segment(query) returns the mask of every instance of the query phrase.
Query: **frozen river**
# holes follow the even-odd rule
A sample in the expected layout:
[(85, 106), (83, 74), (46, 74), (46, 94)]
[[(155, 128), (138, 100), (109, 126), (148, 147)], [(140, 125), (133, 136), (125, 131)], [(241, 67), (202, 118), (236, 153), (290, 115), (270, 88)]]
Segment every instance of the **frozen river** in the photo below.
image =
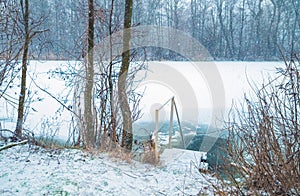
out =
[[(181, 119), (187, 121), (195, 121), (199, 124), (206, 124), (210, 122), (212, 117), (212, 109), (222, 107), (226, 109), (231, 107), (233, 100), (242, 100), (245, 94), (252, 90), (249, 83), (261, 83), (270, 76), (274, 75), (276, 68), (284, 64), (281, 62), (199, 62), (195, 63), (187, 62), (179, 62), (163, 61), (161, 62), (148, 62), (149, 71), (146, 76), (143, 82), (139, 84), (137, 89), (141, 91), (145, 91), (140, 106), (144, 114), (140, 121), (154, 121), (154, 109), (158, 107), (171, 97), (175, 96)], [(66, 138), (70, 129), (71, 113), (65, 109), (54, 99), (46, 93), (40, 90), (36, 85), (46, 90), (58, 99), (68, 106), (72, 107), (72, 101), (73, 97), (71, 87), (66, 86), (65, 81), (61, 78), (57, 77), (53, 77), (53, 72), (56, 68), (69, 66), (71, 63), (60, 61), (48, 61), (44, 62), (36, 61), (31, 61), (29, 67), (28, 88), (33, 101), (27, 109), (26, 117), (25, 128), (38, 134), (49, 135), (55, 133), (60, 137)], [(18, 86), (19, 82), (17, 78), (13, 84), (12, 88), (8, 89), (7, 94), (13, 98), (11, 103), (7, 103), (3, 98), (0, 101), (0, 120), (2, 128), (14, 130), (15, 126), (15, 120), (17, 116), (16, 106), (19, 90)], [(162, 111), (160, 116), (160, 120), (167, 120), (169, 109), (167, 105)], [(34, 82), (30, 81), (32, 77)]]

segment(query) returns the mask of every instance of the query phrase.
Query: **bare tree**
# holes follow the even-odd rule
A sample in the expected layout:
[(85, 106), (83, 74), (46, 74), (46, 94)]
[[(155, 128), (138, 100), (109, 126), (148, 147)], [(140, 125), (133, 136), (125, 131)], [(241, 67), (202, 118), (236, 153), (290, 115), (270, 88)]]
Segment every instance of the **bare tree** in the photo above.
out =
[[(91, 143), (94, 148), (101, 148), (101, 150), (113, 150), (117, 145), (122, 131), (120, 103), (118, 99), (118, 81), (119, 75), (125, 76), (123, 83), (127, 94), (125, 100), (129, 99), (128, 107), (132, 109), (130, 116), (135, 120), (139, 118), (141, 113), (138, 107), (140, 99), (142, 95), (135, 93), (131, 86), (135, 78), (134, 74), (144, 68), (144, 64), (140, 63), (129, 71), (127, 70), (125, 74), (119, 74), (122, 58), (122, 54), (114, 49), (120, 47), (124, 38), (117, 33), (121, 28), (123, 22), (120, 19), (120, 13), (116, 11), (121, 5), (115, 4), (116, 0), (107, 0), (105, 4), (103, 5), (94, 1), (94, 43), (100, 36), (104, 36), (104, 40), (99, 39), (99, 43), (95, 45), (97, 52), (93, 54), (94, 64), (93, 90), (91, 96), (92, 111), (93, 127), (94, 129)], [(70, 65), (70, 69), (60, 69), (55, 72), (59, 73), (63, 73), (62, 78), (69, 78), (65, 81), (70, 85), (74, 86), (74, 107), (75, 117), (78, 123), (73, 134), (78, 136), (76, 144), (87, 148), (87, 122), (85, 110), (86, 95), (87, 73), (85, 73), (88, 68), (88, 62), (81, 71)], [(129, 62), (136, 56), (129, 53)], [(88, 34), (88, 30), (85, 30), (86, 34)], [(86, 51), (88, 47), (82, 49)], [(137, 57), (141, 61), (141, 57)]]
[(93, 148), (95, 143), (94, 132), (95, 131), (94, 126), (95, 123), (93, 113), (94, 113), (93, 108), (93, 94), (94, 72), (94, 19), (94, 1), (92, 0), (88, 0), (88, 36), (87, 43), (88, 41), (87, 54), (87, 64), (85, 70), (85, 79), (84, 100), (84, 118), (85, 144), (85, 148)]
[(22, 132), (24, 117), (24, 108), (26, 92), (26, 80), (27, 74), (28, 54), (30, 40), (29, 19), (29, 1), (27, 0), (21, 0), (20, 2), (21, 6), (21, 10), (22, 10), (25, 33), (24, 37), (25, 37), (23, 49), (22, 64), (21, 88), (21, 89), (19, 97), (18, 112), (17, 123), (15, 133), (18, 138), (22, 137)]
[(27, 0), (20, 0), (20, 6), (21, 14), (20, 18), (18, 18), (20, 25), (22, 25), (24, 29), (23, 34), (24, 35), (20, 35), (24, 40), (22, 47), (23, 52), (22, 56), (21, 75), (21, 88), (19, 96), (18, 109), (18, 114), (15, 135), (18, 139), (22, 137), (22, 132), (24, 120), (24, 112), (26, 96), (26, 91), (27, 87), (26, 85), (27, 71), (29, 51), (30, 46), (32, 39), (36, 36), (34, 35), (47, 31), (45, 30), (36, 30), (36, 28), (40, 26), (43, 22), (43, 18), (41, 18), (35, 21), (31, 18), (30, 13), (29, 1)]
[(114, 4), (114, 0), (111, 0), (111, 7), (109, 15), (109, 25), (110, 47), (110, 57), (109, 72), (108, 76), (109, 90), (110, 107), (111, 123), (111, 147), (114, 149), (117, 138), (116, 132), (117, 126), (115, 110), (114, 97), (114, 87), (112, 75), (113, 73), (113, 49), (113, 42), (112, 38), (113, 28), (113, 22)]
[(130, 107), (128, 101), (126, 82), (127, 77), (130, 63), (130, 47), (131, 31), (130, 33), (132, 14), (132, 0), (125, 0), (124, 26), (123, 41), (123, 42), (122, 65), (119, 73), (118, 82), (118, 97), (120, 106), (122, 113), (123, 126), (122, 129), (122, 146), (126, 148), (130, 152), (132, 148), (133, 137), (132, 130), (132, 119)]

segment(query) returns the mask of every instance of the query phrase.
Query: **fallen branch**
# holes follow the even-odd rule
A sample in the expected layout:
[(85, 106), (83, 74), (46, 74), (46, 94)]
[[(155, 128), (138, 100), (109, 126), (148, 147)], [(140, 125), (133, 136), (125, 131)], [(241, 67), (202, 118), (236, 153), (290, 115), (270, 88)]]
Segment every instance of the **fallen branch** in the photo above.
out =
[(127, 173), (123, 171), (124, 174), (130, 177), (137, 179), (139, 177), (132, 174)]
[(24, 141), (13, 143), (11, 143), (7, 145), (0, 148), (0, 152), (1, 151), (11, 148), (15, 146), (22, 145), (26, 144), (28, 141), (29, 140), (24, 140)]

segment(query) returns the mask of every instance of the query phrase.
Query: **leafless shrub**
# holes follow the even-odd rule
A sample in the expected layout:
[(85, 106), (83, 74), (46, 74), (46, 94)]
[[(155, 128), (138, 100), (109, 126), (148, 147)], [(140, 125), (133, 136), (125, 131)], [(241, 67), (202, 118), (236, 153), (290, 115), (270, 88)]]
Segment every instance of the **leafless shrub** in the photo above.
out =
[(116, 147), (109, 151), (109, 157), (112, 158), (116, 159), (117, 161), (120, 160), (127, 162), (125, 163), (130, 163), (132, 162), (132, 158), (133, 154), (131, 153), (126, 152), (126, 150), (118, 145)]
[(143, 149), (143, 153), (141, 155), (141, 162), (145, 163), (149, 163), (150, 164), (155, 165), (159, 164), (159, 158), (158, 161), (156, 157), (155, 146), (154, 139), (151, 137), (150, 139), (145, 141), (142, 143)]
[(254, 95), (251, 99), (246, 96), (242, 111), (236, 108), (232, 109), (225, 127), (229, 134), (227, 146), (227, 156), (225, 157), (227, 164), (225, 171), (226, 177), (230, 180), (225, 183), (234, 188), (234, 194), (245, 195), (249, 194), (286, 195), (300, 195), (300, 149), (299, 145), (300, 139), (300, 132), (299, 128), (300, 124), (300, 76), (299, 72), (300, 60), (298, 56), (294, 55), (289, 61), (285, 61), (285, 68), (278, 68), (277, 77), (273, 79), (269, 79), (267, 83), (263, 84), (261, 88), (254, 88)]

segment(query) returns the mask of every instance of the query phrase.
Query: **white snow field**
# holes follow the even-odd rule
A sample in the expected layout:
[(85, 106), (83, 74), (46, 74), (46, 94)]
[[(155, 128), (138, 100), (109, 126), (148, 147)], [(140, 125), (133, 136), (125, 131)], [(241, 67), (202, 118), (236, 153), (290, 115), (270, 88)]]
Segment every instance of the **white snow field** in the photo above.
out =
[(8, 196), (17, 195), (122, 195), (126, 196), (145, 195), (195, 195), (202, 193), (209, 195), (213, 195), (213, 190), (209, 182), (205, 178), (214, 181), (212, 177), (199, 173), (193, 163), (199, 162), (195, 159), (199, 154), (195, 154), (191, 151), (174, 150), (168, 150), (167, 153), (162, 155), (162, 165), (156, 167), (154, 166), (134, 161), (127, 163), (121, 160), (117, 160), (111, 157), (107, 154), (92, 155), (75, 149), (57, 150), (47, 150), (27, 145), (17, 146), (0, 152), (0, 195)]

